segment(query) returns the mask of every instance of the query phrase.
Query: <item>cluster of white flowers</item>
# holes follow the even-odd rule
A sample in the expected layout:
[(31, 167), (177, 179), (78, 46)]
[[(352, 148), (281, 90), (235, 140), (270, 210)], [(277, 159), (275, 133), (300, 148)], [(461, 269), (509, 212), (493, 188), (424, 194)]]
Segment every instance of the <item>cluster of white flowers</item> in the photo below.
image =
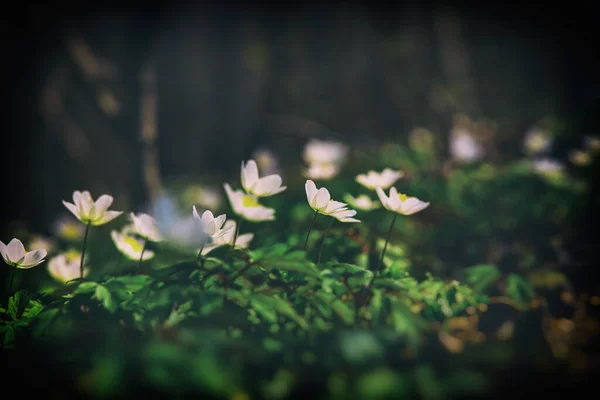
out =
[[(159, 221), (149, 214), (130, 212), (130, 221), (119, 230), (112, 230), (110, 234), (116, 248), (127, 258), (141, 262), (155, 257), (154, 251), (146, 248), (148, 243), (169, 240), (199, 248), (199, 257), (223, 245), (246, 248), (255, 235), (250, 232), (238, 236), (239, 222), (227, 220), (226, 213), (216, 216), (207, 208), (201, 215), (193, 204), (192, 215), (188, 217), (178, 215), (172, 202), (167, 198), (162, 198), (156, 211)], [(66, 283), (89, 276), (90, 269), (85, 259), (86, 243), (90, 227), (104, 225), (119, 217), (123, 212), (109, 209), (113, 202), (113, 196), (102, 194), (95, 202), (89, 191), (73, 191), (73, 202), (63, 201), (64, 206), (82, 223), (83, 227), (63, 218), (57, 222), (55, 228), (57, 236), (69, 242), (83, 237), (83, 246), (81, 252), (71, 249), (55, 256), (49, 261), (48, 272), (59, 282)], [(241, 185), (243, 190), (233, 190), (227, 182), (223, 185), (233, 211), (244, 220), (254, 222), (275, 220), (275, 210), (260, 204), (259, 199), (275, 195), (286, 190), (280, 175), (275, 173), (260, 177), (257, 162), (252, 159), (241, 164)], [(376, 191), (383, 206), (390, 211), (405, 215), (411, 215), (423, 209), (430, 204), (399, 193), (392, 187), (388, 198), (381, 188), (387, 189), (403, 176), (403, 172), (387, 168), (380, 172), (372, 171), (356, 176), (356, 181), (366, 188)], [(349, 148), (341, 143), (312, 140), (304, 150), (304, 158), (309, 165), (307, 175), (316, 179), (329, 179), (337, 174)], [(0, 252), (6, 264), (22, 269), (32, 268), (43, 262), (55, 243), (37, 236), (30, 244), (38, 249), (27, 252), (20, 240), (13, 238), (7, 246), (0, 241)], [(318, 188), (309, 178), (304, 185), (309, 206), (318, 214), (330, 216), (343, 223), (361, 222), (353, 216), (358, 212), (348, 208), (348, 204), (333, 200), (325, 187)], [(344, 199), (354, 207), (364, 210), (373, 210), (381, 206), (364, 193), (355, 198), (347, 193)], [(266, 159), (273, 156), (269, 153), (261, 154), (263, 167), (272, 172), (275, 165)]]

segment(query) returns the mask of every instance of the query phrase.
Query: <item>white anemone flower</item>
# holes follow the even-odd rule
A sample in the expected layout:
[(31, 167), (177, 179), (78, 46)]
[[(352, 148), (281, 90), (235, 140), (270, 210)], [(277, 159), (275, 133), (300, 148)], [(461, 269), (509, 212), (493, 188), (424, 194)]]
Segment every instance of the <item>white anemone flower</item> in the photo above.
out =
[(73, 218), (69, 215), (65, 214), (54, 222), (52, 228), (54, 234), (60, 238), (70, 241), (74, 241), (83, 238), (85, 229), (77, 220)]
[(152, 212), (156, 219), (158, 229), (162, 236), (182, 246), (191, 248), (198, 247), (205, 243), (210, 239), (204, 232), (201, 226), (193, 215), (186, 214), (182, 214), (177, 207), (175, 199), (171, 196), (167, 195), (160, 195), (154, 202), (152, 206)]
[[(32, 248), (43, 249), (47, 251), (47, 252), (51, 252), (55, 248), (55, 244), (53, 240), (49, 238), (44, 237), (40, 235), (34, 235), (30, 240), (27, 247)], [(80, 224), (77, 225), (81, 226)]]
[(27, 269), (32, 268), (42, 263), (47, 254), (46, 249), (38, 249), (27, 252), (19, 239), (14, 238), (6, 245), (0, 241), (0, 252), (6, 264), (21, 269)]
[(280, 172), (279, 167), (279, 162), (278, 158), (275, 153), (270, 150), (266, 148), (258, 148), (252, 153), (252, 158), (255, 159), (260, 170), (267, 174), (277, 174)]
[(469, 131), (462, 129), (456, 129), (451, 132), (450, 147), (450, 152), (452, 157), (459, 162), (468, 163), (476, 161), (483, 157), (483, 149), (476, 139)]
[(310, 207), (319, 214), (331, 216), (342, 222), (361, 222), (350, 217), (356, 215), (356, 211), (347, 209), (347, 204), (332, 199), (328, 190), (323, 187), (318, 190), (313, 180), (307, 180), (305, 184), (305, 188), (308, 202)]
[(536, 155), (548, 151), (552, 144), (552, 140), (549, 134), (545, 131), (538, 128), (532, 128), (526, 133), (524, 141), (524, 145), (526, 153)]
[(388, 198), (381, 187), (378, 186), (376, 190), (379, 198), (385, 209), (406, 216), (414, 214), (424, 209), (429, 206), (430, 202), (424, 202), (415, 197), (410, 197), (404, 194), (399, 194), (395, 187), (391, 187)]
[(357, 197), (353, 197), (351, 194), (345, 193), (344, 200), (353, 207), (361, 210), (368, 211), (380, 208), (382, 204), (378, 202), (371, 199), (368, 195), (362, 194)]
[(214, 239), (221, 237), (227, 232), (223, 226), (225, 222), (226, 218), (225, 214), (215, 217), (211, 211), (207, 210), (203, 212), (202, 216), (199, 215), (197, 211), (195, 206), (193, 206), (193, 215), (196, 220), (200, 222), (203, 230), (206, 235), (211, 238)]
[(592, 160), (591, 156), (588, 152), (576, 149), (574, 149), (569, 152), (568, 156), (570, 161), (574, 164), (578, 166), (585, 166), (590, 164)]
[(360, 220), (353, 218), (352, 217), (358, 213), (354, 210), (351, 210), (346, 208), (336, 211), (329, 215), (337, 219), (338, 221), (346, 223), (357, 222), (361, 222)]
[(162, 236), (158, 230), (156, 224), (156, 220), (151, 216), (149, 214), (141, 213), (137, 215), (132, 212), (130, 215), (136, 233), (145, 239), (150, 241), (157, 242), (163, 240)]
[[(70, 250), (66, 252), (50, 259), (48, 265), (48, 271), (51, 276), (58, 281), (65, 284), (80, 277), (80, 262), (81, 252), (74, 250)], [(88, 276), (90, 272), (89, 267), (84, 267), (83, 272), (84, 277)]]
[(95, 226), (102, 225), (111, 221), (123, 213), (120, 211), (109, 211), (108, 209), (113, 202), (113, 197), (109, 195), (101, 195), (95, 202), (88, 191), (75, 191), (73, 194), (73, 199), (74, 203), (70, 203), (63, 200), (63, 203), (67, 209), (77, 217), (81, 222)]
[(371, 170), (366, 174), (361, 174), (355, 177), (357, 182), (368, 189), (375, 190), (377, 186), (381, 186), (383, 189), (387, 189), (393, 185), (397, 180), (404, 176), (404, 172), (400, 171), (393, 170), (389, 168), (385, 168), (382, 172), (378, 172)]
[(240, 190), (233, 190), (227, 182), (223, 185), (233, 210), (236, 214), (249, 221), (256, 222), (271, 220), (275, 219), (274, 213), (276, 213), (274, 209), (262, 206), (255, 197), (247, 194)]
[(303, 157), (306, 163), (310, 166), (318, 164), (330, 164), (338, 166), (345, 160), (349, 150), (348, 146), (342, 143), (333, 141), (324, 141), (316, 139), (311, 139), (304, 148)]
[(258, 197), (268, 197), (286, 190), (286, 186), (281, 186), (282, 182), (281, 176), (277, 174), (274, 174), (259, 178), (258, 166), (254, 160), (250, 160), (246, 163), (242, 162), (241, 167), (241, 181), (243, 189), (249, 194)]
[[(236, 222), (232, 220), (227, 220), (224, 225), (224, 229), (226, 232), (222, 237), (217, 238), (211, 243), (206, 245), (202, 250), (202, 256), (207, 254), (218, 247), (225, 245), (231, 245), (232, 243), (236, 228)], [(238, 236), (235, 242), (235, 248), (247, 248), (254, 235), (253, 233), (245, 233)]]
[(533, 165), (536, 172), (548, 178), (555, 179), (562, 179), (564, 175), (565, 169), (565, 165), (559, 161), (549, 158), (542, 158), (534, 161)]
[(130, 234), (132, 232), (130, 227), (126, 227), (120, 232), (115, 230), (111, 231), (111, 237), (116, 247), (123, 255), (132, 260), (140, 260), (143, 252), (143, 260), (151, 259), (154, 255), (153, 251), (145, 249), (145, 241), (141, 240)]
[(340, 167), (336, 164), (328, 163), (319, 163), (317, 164), (311, 164), (308, 168), (303, 171), (303, 177), (316, 180), (329, 180), (337, 176), (340, 171)]

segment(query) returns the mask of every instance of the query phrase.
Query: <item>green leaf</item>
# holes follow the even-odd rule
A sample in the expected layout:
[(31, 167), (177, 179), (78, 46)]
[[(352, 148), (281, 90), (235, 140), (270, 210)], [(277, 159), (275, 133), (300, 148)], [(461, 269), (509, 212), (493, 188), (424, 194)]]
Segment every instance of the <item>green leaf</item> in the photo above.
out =
[(33, 326), (33, 336), (41, 336), (45, 335), (47, 329), (50, 324), (54, 319), (59, 311), (58, 307), (51, 309), (47, 309), (40, 313), (37, 318)]
[(76, 294), (82, 294), (89, 293), (93, 292), (98, 284), (95, 282), (84, 282), (80, 284), (79, 284), (73, 293)]
[(482, 265), (477, 265), (464, 269), (465, 278), (465, 282), (474, 290), (478, 292), (482, 292), (484, 290), (499, 278), (501, 274), (497, 267), (493, 265), (481, 264)]
[(107, 288), (101, 285), (97, 285), (93, 298), (97, 299), (97, 300), (101, 301), (104, 308), (111, 313), (115, 312), (118, 306), (116, 302), (115, 302), (111, 293)]
[(412, 313), (408, 307), (403, 302), (396, 298), (390, 298), (389, 300), (391, 307), (391, 321), (396, 332), (407, 339), (409, 345), (415, 347), (420, 344), (422, 334), (427, 325), (422, 318)]
[(35, 317), (42, 312), (44, 308), (43, 304), (39, 301), (35, 300), (33, 300), (29, 302), (29, 306), (28, 307), (23, 314), (23, 317), (29, 318), (33, 318)]
[(4, 329), (3, 342), (3, 346), (6, 348), (13, 348), (15, 344), (16, 337), (16, 333), (13, 326), (11, 325), (7, 325)]
[(507, 277), (506, 284), (506, 288), (505, 293), (519, 306), (526, 309), (530, 307), (532, 301), (535, 295), (534, 289), (531, 283), (525, 278), (519, 275), (515, 274), (511, 274)]
[[(275, 296), (269, 296), (258, 294), (253, 294), (250, 299), (251, 303), (255, 309), (263, 315), (265, 315), (265, 310), (268, 309), (275, 311), (283, 315), (288, 317), (294, 321), (303, 329), (308, 329), (308, 324), (296, 311), (288, 301)], [(277, 321), (272, 319), (272, 314), (269, 314), (269, 319), (272, 323)], [(257, 303), (261, 308), (260, 312), (256, 307)]]
[(28, 305), (30, 300), (30, 296), (26, 290), (22, 290), (17, 292), (9, 298), (8, 309), (10, 315), (13, 320), (18, 320), (22, 315)]
[(335, 314), (339, 316), (346, 324), (350, 325), (354, 323), (355, 315), (354, 310), (350, 308), (342, 301), (331, 294), (320, 292), (313, 294), (330, 306)]

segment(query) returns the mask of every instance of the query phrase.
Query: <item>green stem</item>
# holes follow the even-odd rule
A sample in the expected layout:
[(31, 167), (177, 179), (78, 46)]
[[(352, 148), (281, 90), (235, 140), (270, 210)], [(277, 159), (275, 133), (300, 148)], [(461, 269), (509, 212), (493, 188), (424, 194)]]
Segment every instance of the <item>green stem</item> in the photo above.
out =
[(205, 242), (204, 242), (201, 247), (198, 253), (197, 260), (197, 261), (201, 261), (200, 262), (201, 269), (204, 265), (205, 258), (202, 256), (202, 252), (205, 246)]
[(378, 264), (374, 274), (369, 285), (372, 285), (376, 277), (382, 268), (382, 266), (384, 258), (388, 243), (389, 243), (394, 225), (398, 214), (394, 212), (394, 218), (393, 216), (392, 222), (389, 229), (384, 247), (382, 251), (381, 257)]
[(7, 315), (9, 314), (9, 310), (10, 298), (12, 294), (12, 287), (14, 279), (14, 277), (16, 273), (16, 267), (13, 268), (15, 269), (11, 269), (11, 275), (9, 280), (8, 293), (8, 297), (5, 315)]
[(143, 259), (144, 253), (146, 249), (147, 243), (149, 241), (145, 240), (144, 241), (144, 242), (141, 253), (138, 265), (138, 270), (140, 269)]
[(239, 222), (236, 223), (236, 228), (232, 244), (233, 249), (235, 249), (237, 239), (240, 231), (240, 228), (242, 221), (240, 218)]
[(89, 227), (90, 229), (91, 222), (86, 223), (86, 228), (82, 247), (82, 251), (80, 263), (80, 282), (83, 282), (84, 278), (84, 272), (83, 274), (84, 268), (84, 260), (87, 242), (89, 231)]
[(331, 227), (332, 227), (333, 223), (335, 219), (332, 217), (330, 222), (323, 236), (322, 242), (320, 247), (318, 255), (317, 264), (320, 262), (322, 252), (325, 242), (326, 239)]
[(304, 250), (306, 250), (308, 241), (309, 240), (309, 236), (313, 227), (318, 211), (315, 211), (314, 215), (313, 213), (313, 217), (306, 237), (304, 246)]

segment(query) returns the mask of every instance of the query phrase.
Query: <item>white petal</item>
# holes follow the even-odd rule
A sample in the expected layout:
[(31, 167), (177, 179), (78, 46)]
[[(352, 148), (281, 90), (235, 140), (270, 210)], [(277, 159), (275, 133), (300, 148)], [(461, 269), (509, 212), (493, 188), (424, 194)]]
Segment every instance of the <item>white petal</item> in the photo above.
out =
[(242, 213), (241, 201), (241, 197), (238, 192), (233, 191), (228, 183), (223, 184), (224, 187), (227, 195), (230, 202), (230, 204), (235, 213), (239, 215)]
[(106, 211), (102, 217), (92, 222), (91, 225), (96, 226), (102, 225), (107, 223), (111, 221), (119, 216), (124, 212), (122, 211)]
[(48, 252), (44, 249), (39, 249), (37, 250), (31, 251), (25, 254), (23, 261), (18, 265), (18, 268), (25, 269), (31, 268), (36, 266), (43, 262)]
[(226, 219), (226, 214), (223, 214), (219, 216), (215, 218), (214, 219), (215, 230), (216, 228), (217, 230), (222, 228), (224, 223)]
[(197, 219), (201, 220), (201, 218), (197, 211), (196, 207), (197, 206), (193, 205), (193, 217)]
[(9, 261), (7, 254), (6, 249), (7, 246), (1, 241), (0, 242), (0, 253), (2, 256), (2, 257), (6, 263), (10, 263), (10, 259)]
[(105, 194), (105, 195), (100, 196), (97, 200), (94, 205), (94, 214), (91, 218), (95, 219), (99, 218), (106, 212), (113, 202), (113, 197)]
[(85, 191), (80, 193), (80, 207), (81, 216), (85, 218), (90, 218), (91, 214), (91, 212), (95, 204), (92, 198), (90, 193), (87, 191)]
[(16, 263), (22, 259), (25, 255), (25, 251), (24, 247), (22, 243), (19, 239), (13, 238), (10, 243), (6, 247), (6, 253), (9, 260)]
[(367, 176), (363, 174), (356, 176), (356, 178), (355, 178), (358, 183), (370, 189), (372, 188), (372, 185), (371, 185)]
[(249, 160), (246, 165), (242, 162), (242, 171), (241, 175), (242, 187), (248, 192), (252, 191), (253, 188), (259, 179), (258, 167), (254, 160)]
[(245, 248), (249, 245), (249, 242), (253, 239), (254, 235), (253, 233), (246, 233), (238, 236), (235, 243), (236, 247)]
[(313, 204), (313, 201), (316, 195), (317, 191), (317, 189), (315, 183), (311, 180), (307, 180), (305, 184), (305, 189), (308, 201), (312, 208)]
[(330, 194), (326, 188), (320, 188), (317, 192), (317, 193), (314, 200), (314, 208), (320, 210), (326, 207), (331, 199)]
[(389, 201), (388, 205), (391, 210), (396, 211), (400, 209), (402, 205), (402, 201), (401, 201), (396, 188), (392, 187), (390, 190)]
[(379, 185), (376, 189), (376, 192), (378, 196), (380, 201), (384, 207), (385, 208), (389, 210), (388, 202), (388, 198), (383, 190)]
[(253, 186), (251, 192), (257, 196), (268, 196), (274, 194), (280, 187), (282, 183), (282, 179), (279, 175), (275, 174), (258, 179)]
[(416, 198), (412, 197), (403, 202), (401, 210), (406, 215), (411, 215), (420, 211), (427, 207), (430, 203), (426, 203), (421, 201)]
[(329, 201), (323, 213), (328, 214), (334, 213), (346, 207), (347, 205), (348, 204), (337, 201), (333, 200)]

